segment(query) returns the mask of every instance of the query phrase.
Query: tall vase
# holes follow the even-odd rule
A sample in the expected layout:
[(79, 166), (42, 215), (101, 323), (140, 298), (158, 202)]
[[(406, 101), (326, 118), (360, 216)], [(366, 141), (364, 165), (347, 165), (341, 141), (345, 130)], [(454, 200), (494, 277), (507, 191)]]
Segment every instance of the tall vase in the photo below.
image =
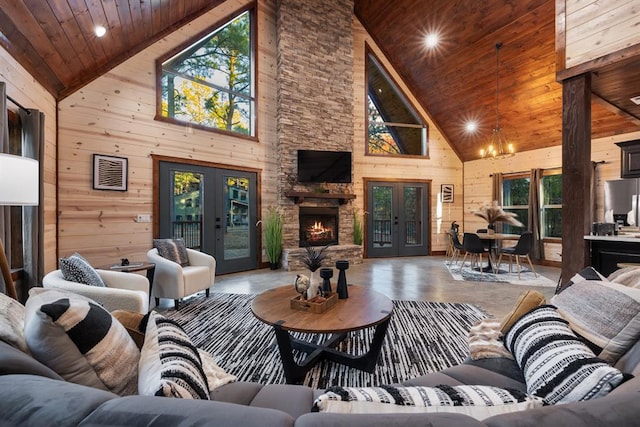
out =
[(495, 223), (489, 223), (487, 227), (487, 234), (494, 234), (495, 232)]
[(336, 263), (336, 267), (339, 271), (338, 281), (337, 286), (337, 293), (339, 299), (344, 299), (348, 298), (348, 291), (347, 284), (346, 275), (345, 271), (349, 268), (349, 262), (346, 260), (337, 260)]
[(310, 282), (309, 287), (307, 290), (307, 299), (310, 299), (316, 296), (317, 294), (319, 284), (318, 273), (317, 271), (309, 271), (309, 276)]

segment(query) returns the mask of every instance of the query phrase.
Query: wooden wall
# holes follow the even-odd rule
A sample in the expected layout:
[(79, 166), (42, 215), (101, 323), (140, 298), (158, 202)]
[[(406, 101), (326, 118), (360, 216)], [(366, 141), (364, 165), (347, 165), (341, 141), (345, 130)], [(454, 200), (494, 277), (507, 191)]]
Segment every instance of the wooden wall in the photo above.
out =
[(565, 0), (565, 25), (566, 69), (575, 66), (640, 43), (640, 31), (638, 31), (638, 24), (640, 20), (640, 9), (636, 0), (601, 1), (597, 0)]
[[(209, 132), (154, 120), (156, 101), (155, 60), (251, 2), (247, 0), (228, 1), (146, 49), (60, 102), (59, 113), (59, 256), (65, 256), (77, 250), (95, 264), (111, 263), (122, 257), (139, 260), (146, 259), (146, 252), (152, 246), (152, 223), (137, 223), (137, 214), (153, 214), (152, 154), (219, 163), (226, 165), (261, 169), (263, 205), (274, 199), (275, 179), (275, 20), (274, 1), (258, 1), (258, 98), (257, 141)], [(129, 161), (129, 189), (125, 192), (92, 190), (92, 157), (94, 153), (126, 157)]]
[[(24, 107), (37, 109), (45, 114), (45, 127), (44, 131), (45, 143), (43, 158), (44, 166), (44, 175), (42, 184), (44, 196), (44, 262), (45, 272), (55, 268), (57, 262), (56, 253), (56, 160), (57, 156), (56, 149), (56, 102), (53, 96), (37, 83), (31, 75), (7, 53), (5, 49), (0, 46), (0, 81), (4, 81), (7, 85), (7, 95), (13, 98)], [(13, 110), (19, 109), (10, 101), (7, 106)]]
[[(555, 147), (518, 153), (514, 157), (498, 160), (478, 160), (464, 163), (464, 230), (474, 232), (477, 228), (486, 228), (486, 222), (471, 213), (480, 207), (483, 203), (491, 201), (491, 173), (499, 171), (506, 173), (529, 172), (532, 167), (545, 169), (560, 168), (562, 164), (562, 146)], [(605, 162), (598, 165), (596, 171), (596, 221), (604, 221), (603, 194), (604, 181), (620, 178), (620, 149), (614, 143), (640, 138), (640, 132), (633, 133), (592, 140), (591, 161), (596, 162)], [(545, 243), (545, 260), (561, 262), (562, 247), (560, 243)]]
[[(386, 179), (427, 180), (431, 181), (431, 225), (431, 252), (443, 251), (446, 249), (447, 237), (444, 233), (450, 229), (451, 222), (455, 220), (461, 223), (463, 202), (462, 193), (462, 162), (453, 151), (427, 112), (420, 105), (372, 39), (357, 19), (354, 18), (354, 90), (355, 105), (354, 150), (354, 174), (356, 178), (354, 186), (360, 210), (364, 212), (364, 188), (363, 179)], [(365, 45), (370, 48), (428, 125), (428, 158), (409, 158), (374, 156), (365, 156), (367, 132), (366, 121)], [(454, 203), (441, 204), (440, 199), (441, 184), (454, 184)]]
[[(151, 214), (153, 209), (152, 186), (152, 154), (207, 161), (233, 166), (251, 167), (261, 170), (261, 203), (263, 207), (275, 204), (277, 187), (276, 138), (276, 49), (275, 0), (259, 1), (258, 26), (258, 142), (155, 121), (155, 59), (246, 4), (250, 0), (234, 0), (227, 2), (140, 53), (60, 102), (59, 109), (59, 257), (78, 251), (95, 264), (110, 263), (120, 258), (143, 259), (152, 241), (152, 224), (135, 222), (137, 214)], [(456, 195), (456, 202), (443, 208), (437, 203), (441, 183), (454, 184), (456, 193), (462, 190), (462, 164), (448, 145), (426, 113), (421, 111), (429, 122), (430, 157), (426, 159), (403, 159), (364, 156), (365, 127), (364, 42), (369, 43), (401, 86), (406, 89), (359, 23), (354, 21), (355, 33), (354, 84), (354, 167), (356, 206), (364, 213), (363, 178), (393, 178), (432, 180), (432, 251), (444, 251), (446, 241), (440, 232), (449, 227), (451, 221), (461, 219), (462, 203), (461, 192)], [(127, 157), (129, 161), (129, 188), (127, 192), (92, 190), (91, 165), (93, 153)]]

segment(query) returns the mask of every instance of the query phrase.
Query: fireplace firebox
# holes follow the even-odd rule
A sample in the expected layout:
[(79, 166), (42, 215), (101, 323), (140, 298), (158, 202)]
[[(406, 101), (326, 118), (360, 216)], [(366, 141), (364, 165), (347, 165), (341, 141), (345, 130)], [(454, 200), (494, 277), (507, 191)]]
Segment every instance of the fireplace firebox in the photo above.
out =
[(300, 247), (311, 246), (324, 246), (330, 244), (338, 244), (339, 220), (339, 215), (338, 208), (328, 207), (300, 207), (299, 214), (300, 234)]

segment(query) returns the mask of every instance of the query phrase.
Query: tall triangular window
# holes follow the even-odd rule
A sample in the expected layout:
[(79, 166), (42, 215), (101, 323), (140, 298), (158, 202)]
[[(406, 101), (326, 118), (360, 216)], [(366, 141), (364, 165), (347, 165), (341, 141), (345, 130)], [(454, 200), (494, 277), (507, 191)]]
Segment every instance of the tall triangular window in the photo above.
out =
[(169, 120), (251, 136), (255, 136), (254, 121), (255, 110), (253, 53), (254, 47), (252, 26), (253, 20), (253, 11), (245, 11), (177, 53), (168, 58), (163, 58), (158, 61), (161, 69), (160, 116)]
[(399, 155), (424, 156), (428, 155), (427, 146), (427, 126), (372, 53), (367, 53), (367, 62), (368, 126), (368, 138), (367, 153), (377, 155)]

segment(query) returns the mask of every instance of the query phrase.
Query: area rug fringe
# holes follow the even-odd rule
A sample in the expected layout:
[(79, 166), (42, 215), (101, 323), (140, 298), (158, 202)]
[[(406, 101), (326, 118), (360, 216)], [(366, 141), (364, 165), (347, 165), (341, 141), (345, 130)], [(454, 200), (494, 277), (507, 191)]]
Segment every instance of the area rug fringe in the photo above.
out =
[[(322, 389), (335, 385), (362, 387), (396, 383), (458, 364), (468, 358), (467, 332), (476, 321), (486, 317), (486, 313), (477, 307), (469, 304), (414, 301), (394, 301), (394, 312), (376, 369), (370, 374), (328, 361), (322, 361), (306, 375), (304, 385)], [(201, 294), (187, 300), (181, 306), (179, 312), (172, 309), (162, 310), (163, 314), (181, 323), (196, 345), (214, 355), (217, 363), (229, 373), (237, 376), (239, 381), (250, 381), (265, 384), (284, 384), (285, 380), (273, 329), (256, 319), (252, 314), (250, 308), (254, 295), (213, 293), (207, 298)], [(373, 327), (362, 331), (351, 333), (340, 349), (361, 355), (372, 341)], [(314, 339), (323, 339), (327, 337), (316, 335)], [(299, 359), (304, 358), (304, 354), (298, 354)], [(314, 338), (307, 334), (306, 338), (310, 340)]]

